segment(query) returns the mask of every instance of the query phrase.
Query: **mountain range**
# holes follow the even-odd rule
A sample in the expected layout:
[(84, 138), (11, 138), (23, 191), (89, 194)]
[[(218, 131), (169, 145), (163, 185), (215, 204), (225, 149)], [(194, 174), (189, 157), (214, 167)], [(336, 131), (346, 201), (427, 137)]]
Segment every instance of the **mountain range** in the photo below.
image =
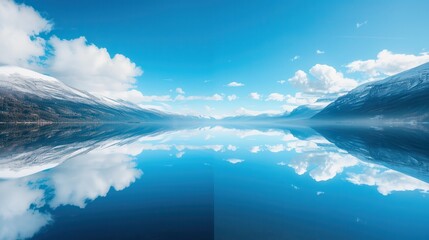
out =
[[(195, 120), (204, 121), (204, 118), (194, 118), (164, 113), (156, 110), (144, 109), (132, 103), (120, 100), (115, 100), (105, 97), (98, 97), (86, 92), (68, 86), (57, 79), (24, 68), (4, 66), (0, 68), (0, 122), (158, 122), (168, 120)], [(295, 108), (292, 112), (274, 116), (268, 115), (228, 117), (220, 120), (225, 122), (278, 121), (299, 121), (303, 120), (332, 121), (348, 121), (352, 120), (425, 122), (429, 121), (429, 62), (417, 67), (379, 81), (371, 81), (356, 88), (333, 101), (328, 105), (321, 104), (326, 100), (310, 105), (305, 105)]]

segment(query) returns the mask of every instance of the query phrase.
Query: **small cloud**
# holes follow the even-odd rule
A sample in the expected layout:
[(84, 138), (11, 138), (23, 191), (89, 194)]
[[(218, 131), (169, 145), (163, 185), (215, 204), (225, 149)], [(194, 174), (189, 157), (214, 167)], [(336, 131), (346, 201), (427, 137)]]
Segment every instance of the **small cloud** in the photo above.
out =
[(266, 145), (266, 146), (268, 150), (269, 151), (274, 153), (281, 152), (286, 150), (286, 147), (285, 146), (281, 144), (276, 144), (278, 145)]
[(321, 54), (325, 54), (325, 51), (319, 50), (320, 49), (316, 50), (316, 54), (321, 55)]
[(192, 101), (197, 100), (214, 101), (221, 101), (223, 100), (223, 96), (219, 94), (215, 94), (211, 96), (191, 96), (177, 95), (175, 99), (173, 100), (178, 101)]
[(236, 164), (244, 162), (244, 160), (240, 159), (228, 159), (227, 161), (232, 164)]
[(232, 95), (227, 96), (228, 101), (233, 101), (239, 98), (234, 94)]
[(300, 188), (297, 186), (293, 184), (291, 184), (291, 187), (295, 189), (295, 190), (299, 190)]
[(228, 144), (227, 149), (231, 151), (235, 151), (239, 148), (233, 145), (229, 145)]
[(183, 152), (178, 152), (176, 155), (177, 158), (180, 158), (186, 153), (182, 151)]
[(297, 55), (292, 58), (291, 59), (292, 62), (296, 61), (300, 59), (300, 56)]
[(253, 146), (250, 151), (250, 152), (255, 153), (257, 153), (261, 151), (261, 147), (259, 146)]
[(183, 95), (185, 94), (184, 90), (181, 88), (176, 88), (176, 93)]
[(283, 161), (279, 162), (278, 161), (277, 165), (282, 166), (286, 166), (287, 164)]
[(287, 98), (285, 96), (279, 93), (272, 93), (267, 97), (266, 101), (283, 101)]
[(261, 95), (256, 92), (252, 92), (251, 94), (250, 92), (250, 97), (255, 100), (260, 100), (261, 96)]
[(230, 82), (230, 83), (226, 85), (229, 87), (241, 87), (245, 85), (243, 83), (232, 81), (234, 82)]
[(366, 21), (359, 23), (360, 22), (356, 23), (356, 28), (360, 28), (368, 23), (368, 21)]
[(206, 104), (205, 109), (207, 112), (211, 112), (215, 109), (211, 107), (207, 105)]
[(315, 193), (317, 194), (315, 195), (319, 196), (325, 194), (323, 191), (319, 191)]
[(286, 80), (278, 80), (277, 83), (282, 84), (286, 83)]

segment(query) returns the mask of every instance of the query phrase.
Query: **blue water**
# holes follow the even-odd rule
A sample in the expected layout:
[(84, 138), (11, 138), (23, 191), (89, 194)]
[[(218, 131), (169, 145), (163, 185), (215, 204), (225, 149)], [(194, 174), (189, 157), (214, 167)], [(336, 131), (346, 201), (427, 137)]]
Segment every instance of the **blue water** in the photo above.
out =
[[(354, 131), (341, 129), (285, 128), (223, 127), (219, 126), (172, 129), (161, 127), (152, 128), (99, 126), (92, 128), (80, 126), (72, 128), (42, 126), (34, 127), (2, 129), (0, 161), (0, 239), (221, 239), (429, 239), (429, 170), (429, 155), (424, 147), (429, 138), (420, 130), (367, 129)], [(409, 139), (401, 143), (406, 135)]]

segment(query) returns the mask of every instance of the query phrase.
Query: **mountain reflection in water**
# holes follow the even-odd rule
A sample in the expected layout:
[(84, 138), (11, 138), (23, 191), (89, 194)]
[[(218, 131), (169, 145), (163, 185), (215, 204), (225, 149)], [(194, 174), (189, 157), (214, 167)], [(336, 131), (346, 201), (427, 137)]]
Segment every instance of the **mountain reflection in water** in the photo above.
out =
[[(187, 239), (193, 238), (206, 239), (246, 239), (315, 238), (342, 238), (354, 231), (361, 233), (351, 238), (376, 238), (383, 230), (382, 224), (390, 225), (375, 216), (384, 212), (384, 216), (394, 215), (393, 207), (400, 199), (378, 198), (412, 191), (417, 194), (406, 200), (410, 203), (421, 204), (429, 190), (429, 132), (425, 126), (409, 128), (374, 128), (290, 127), (286, 128), (217, 126), (173, 129), (158, 125), (143, 126), (135, 124), (121, 125), (0, 125), (0, 239), (35, 238), (89, 238), (111, 236), (128, 238)], [(429, 237), (428, 232), (423, 230), (429, 221), (429, 206), (425, 209), (403, 209), (402, 218), (391, 225), (404, 223), (415, 216), (413, 232), (389, 228), (392, 237), (411, 236), (415, 239)], [(120, 229), (114, 222), (104, 223), (106, 216), (116, 216), (115, 204), (120, 204), (130, 215), (127, 229)], [(79, 219), (90, 204), (98, 209), (91, 223)], [(337, 197), (329, 198), (325, 209), (308, 205), (313, 199), (330, 195)], [(173, 226), (179, 224), (170, 214), (183, 216), (190, 223), (179, 228)], [(366, 217), (349, 215), (357, 210), (352, 208), (367, 208)], [(78, 229), (92, 229), (94, 233), (87, 235), (76, 235)], [(324, 211), (335, 206), (338, 217), (332, 217)], [(361, 199), (363, 193), (374, 199), (373, 203)], [(342, 205), (344, 199), (350, 200), (355, 206)], [(391, 208), (381, 209), (387, 201), (392, 201)], [(354, 225), (365, 222), (365, 231)], [(311, 189), (312, 194), (300, 195), (306, 189)], [(338, 230), (339, 223), (346, 226), (344, 230)], [(315, 215), (327, 219), (314, 220)], [(350, 222), (340, 219), (350, 216)], [(231, 172), (235, 167), (240, 171)], [(288, 205), (295, 200), (296, 205)], [(140, 221), (142, 226), (135, 225)]]

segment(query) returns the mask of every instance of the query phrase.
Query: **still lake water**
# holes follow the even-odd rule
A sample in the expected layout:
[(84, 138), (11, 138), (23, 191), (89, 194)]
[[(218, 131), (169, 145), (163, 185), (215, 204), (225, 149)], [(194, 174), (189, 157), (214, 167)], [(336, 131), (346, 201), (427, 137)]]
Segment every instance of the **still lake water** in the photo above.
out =
[(426, 126), (416, 126), (401, 129), (385, 127), (359, 128), (241, 126), (173, 127), (130, 125), (58, 126), (0, 125), (0, 239), (187, 239), (429, 239), (429, 134)]

